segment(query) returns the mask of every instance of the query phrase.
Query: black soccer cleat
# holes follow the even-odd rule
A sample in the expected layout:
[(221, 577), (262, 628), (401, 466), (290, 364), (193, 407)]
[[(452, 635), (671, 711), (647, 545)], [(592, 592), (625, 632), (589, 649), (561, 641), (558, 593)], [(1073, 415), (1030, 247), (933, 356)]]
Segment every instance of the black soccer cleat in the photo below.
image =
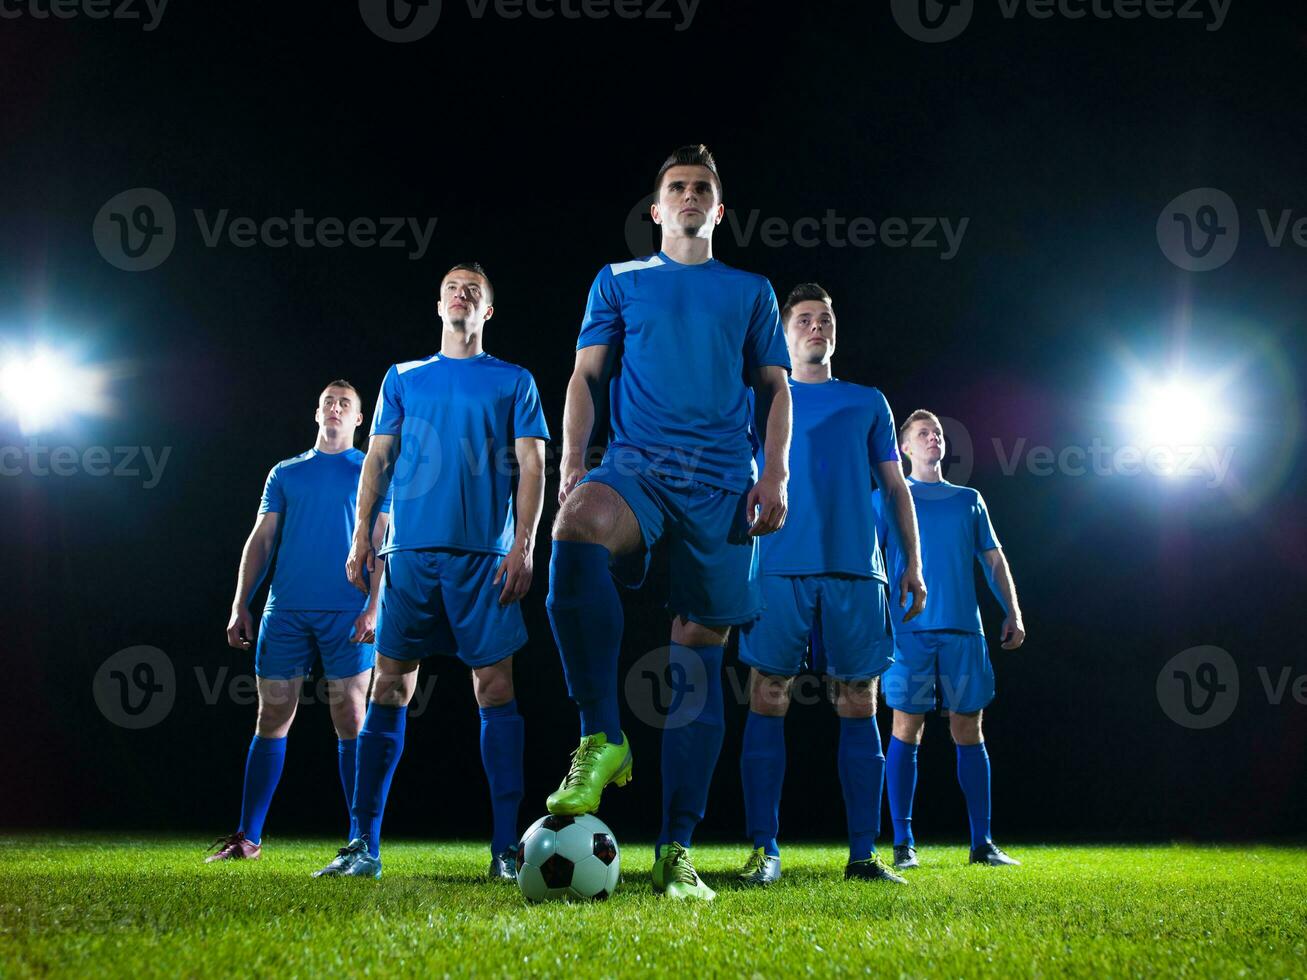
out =
[(1019, 866), (1021, 862), (1007, 855), (992, 842), (986, 842), (985, 844), (971, 850), (969, 864), (982, 864), (990, 866)]
[(895, 845), (893, 851), (893, 866), (897, 869), (909, 869), (919, 867), (920, 863), (917, 857), (915, 847), (908, 845)]
[(901, 885), (907, 885), (907, 880), (890, 869), (877, 853), (873, 853), (870, 858), (858, 861), (849, 862), (846, 866), (844, 876), (846, 880), (853, 879), (888, 882)]

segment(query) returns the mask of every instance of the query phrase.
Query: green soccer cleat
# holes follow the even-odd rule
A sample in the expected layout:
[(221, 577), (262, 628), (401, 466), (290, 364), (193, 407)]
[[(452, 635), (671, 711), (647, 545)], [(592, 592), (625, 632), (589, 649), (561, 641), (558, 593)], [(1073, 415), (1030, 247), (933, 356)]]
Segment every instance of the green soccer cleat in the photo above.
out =
[(766, 886), (781, 879), (781, 861), (779, 855), (767, 855), (764, 847), (757, 847), (751, 854), (742, 870), (737, 875), (737, 881), (743, 887), (755, 887)]
[(907, 885), (907, 880), (888, 867), (877, 853), (873, 852), (870, 858), (857, 861), (851, 861), (846, 866), (844, 874), (845, 879), (853, 879), (883, 881), (901, 885)]
[(366, 838), (356, 838), (339, 850), (336, 857), (325, 867), (313, 873), (313, 877), (329, 877), (342, 876), (380, 878), (382, 874), (382, 863), (380, 857), (373, 858), (368, 852)]
[(711, 902), (717, 894), (701, 880), (691, 861), (689, 851), (677, 842), (664, 845), (662, 856), (655, 861), (651, 874), (654, 891), (672, 899), (694, 899)]
[(594, 813), (598, 809), (603, 788), (612, 783), (622, 787), (632, 779), (632, 757), (628, 741), (623, 733), (623, 742), (619, 745), (610, 744), (603, 733), (583, 737), (573, 754), (569, 770), (559, 789), (548, 797), (547, 810), (552, 814), (574, 816)]

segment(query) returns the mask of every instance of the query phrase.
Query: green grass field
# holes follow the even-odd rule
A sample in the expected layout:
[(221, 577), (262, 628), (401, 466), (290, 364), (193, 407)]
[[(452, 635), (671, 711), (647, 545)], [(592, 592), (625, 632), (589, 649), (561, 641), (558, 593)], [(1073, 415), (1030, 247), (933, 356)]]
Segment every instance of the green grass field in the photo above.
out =
[(204, 866), (200, 840), (33, 836), (0, 838), (0, 976), (66, 975), (191, 976), (233, 974), (292, 977), (325, 974), (482, 974), (593, 977), (663, 972), (770, 976), (843, 973), (890, 976), (1057, 975), (1302, 976), (1307, 960), (1307, 848), (1097, 847), (1007, 846), (1026, 865), (1011, 870), (968, 866), (963, 847), (921, 847), (922, 866), (904, 888), (841, 880), (844, 851), (836, 846), (787, 846), (784, 881), (764, 892), (732, 890), (727, 874), (746, 855), (743, 847), (706, 846), (696, 850), (696, 863), (720, 896), (710, 905), (678, 904), (654, 898), (648, 881), (649, 851), (643, 844), (623, 849), (623, 886), (608, 903), (526, 906), (514, 886), (480, 880), (489, 855), (483, 845), (388, 842), (383, 880), (314, 880), (308, 875), (334, 854), (333, 842), (270, 839), (262, 862)]

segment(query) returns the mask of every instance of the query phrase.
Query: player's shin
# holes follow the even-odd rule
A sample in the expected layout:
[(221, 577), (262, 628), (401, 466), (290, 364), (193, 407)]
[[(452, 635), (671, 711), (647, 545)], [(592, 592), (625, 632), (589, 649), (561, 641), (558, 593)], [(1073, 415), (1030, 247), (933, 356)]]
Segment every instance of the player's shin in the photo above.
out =
[(846, 809), (850, 849), (850, 863), (865, 860), (875, 852), (875, 841), (879, 831), (885, 763), (875, 716), (863, 718), (841, 717), (838, 756), (838, 767)]
[(746, 722), (740, 763), (747, 831), (754, 848), (762, 847), (767, 855), (778, 855), (779, 808), (786, 767), (786, 750), (784, 736), (785, 716), (772, 716), (750, 711)]
[(490, 789), (493, 818), (491, 849), (493, 855), (501, 855), (517, 843), (518, 818), (523, 789), (524, 720), (518, 712), (516, 699), (501, 705), (480, 708), (481, 725), (480, 742), (482, 759)]
[(890, 811), (894, 827), (894, 842), (896, 846), (916, 847), (912, 831), (912, 819), (913, 803), (917, 781), (917, 769), (918, 745), (906, 742), (891, 736), (886, 763), (886, 780)]
[(407, 706), (384, 705), (371, 702), (358, 741), (358, 766), (352, 815), (360, 835), (366, 838), (369, 854), (375, 858), (379, 853), (381, 823), (388, 791), (404, 745)]
[(672, 674), (689, 680), (676, 693), (666, 720), (662, 741), (663, 824), (658, 847), (674, 841), (689, 848), (694, 830), (703, 818), (711, 782), (724, 737), (724, 710), (721, 677), (723, 648), (718, 645), (695, 647), (674, 644), (670, 647), (669, 664)]

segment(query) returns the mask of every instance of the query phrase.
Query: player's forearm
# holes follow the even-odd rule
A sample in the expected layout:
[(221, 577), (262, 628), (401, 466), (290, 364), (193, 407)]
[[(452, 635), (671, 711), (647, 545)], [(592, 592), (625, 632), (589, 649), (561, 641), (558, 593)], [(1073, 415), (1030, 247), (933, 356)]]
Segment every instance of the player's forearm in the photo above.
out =
[(262, 579), (267, 567), (271, 554), (271, 543), (256, 531), (250, 535), (245, 544), (238, 569), (238, 577), (233, 605), (242, 607), (246, 606)]
[(529, 555), (533, 548), (543, 508), (545, 478), (544, 477), (543, 452), (539, 458), (532, 456), (521, 467), (515, 500), (516, 514), (516, 546), (524, 548)]
[(1007, 615), (1015, 619), (1022, 619), (1016, 590), (1009, 566), (1003, 553), (999, 550), (996, 558), (986, 563), (986, 576), (991, 590)]
[(791, 396), (788, 385), (783, 380), (778, 384), (756, 389), (760, 415), (765, 429), (764, 458), (764, 474), (786, 480), (789, 476), (789, 451), (791, 438), (792, 418)]
[[(368, 609), (375, 611), (378, 606), (380, 586), (382, 575), (382, 559), (378, 557), (376, 569), (371, 573), (369, 581), (369, 596)], [(385, 526), (386, 522), (378, 518), (372, 536), (373, 551), (379, 554), (385, 542), (386, 530)]]
[(365, 459), (357, 494), (355, 536), (365, 535), (370, 539), (373, 535), (381, 503), (388, 493), (393, 474), (393, 452), (381, 451), (374, 448), (369, 451)]
[(895, 520), (894, 524), (897, 530), (897, 543), (908, 567), (920, 571), (922, 564), (919, 542), (919, 535), (915, 509), (910, 492), (905, 481), (889, 488), (889, 494), (893, 502)]
[(565, 404), (563, 440), (563, 461), (565, 466), (579, 464), (584, 461), (594, 427), (596, 399), (593, 382), (580, 373), (574, 373), (569, 382)]

